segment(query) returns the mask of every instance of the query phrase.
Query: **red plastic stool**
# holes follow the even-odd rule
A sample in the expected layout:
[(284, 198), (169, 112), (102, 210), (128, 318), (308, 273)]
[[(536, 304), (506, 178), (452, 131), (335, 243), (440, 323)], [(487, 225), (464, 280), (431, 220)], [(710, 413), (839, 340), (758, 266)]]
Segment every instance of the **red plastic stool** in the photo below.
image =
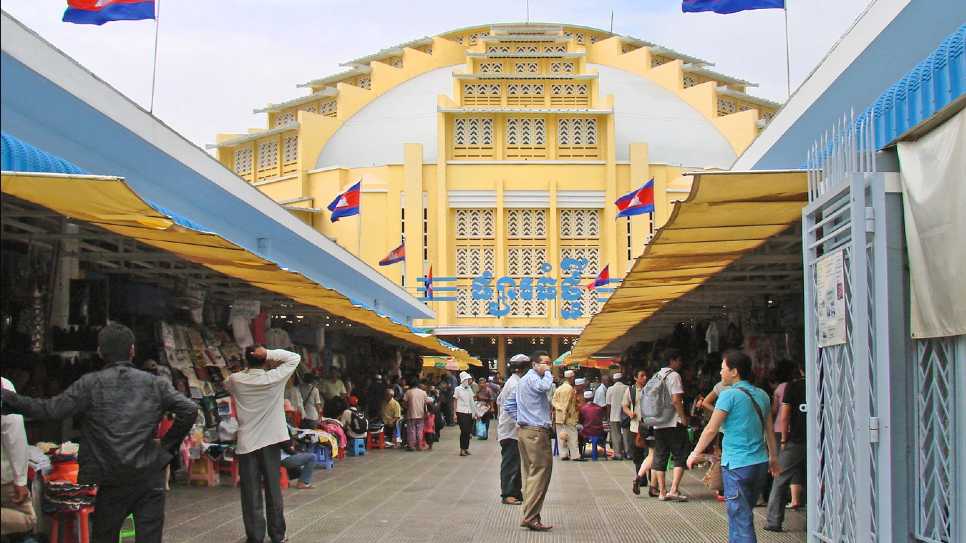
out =
[(238, 486), (240, 479), (238, 460), (237, 456), (232, 459), (231, 464), (230, 471), (232, 479), (233, 484), (233, 488)]
[(380, 431), (374, 434), (372, 433), (367, 433), (367, 437), (366, 448), (372, 448), (385, 449), (385, 435), (383, 431)]
[(289, 488), (289, 479), (287, 469), (284, 467), (280, 467), (280, 484), (281, 488)]
[[(218, 474), (218, 470), (212, 458), (206, 454), (202, 454), (201, 458), (197, 459), (189, 459), (187, 467), (188, 480), (187, 483), (190, 487), (192, 481), (199, 480), (204, 481), (209, 488), (216, 485)], [(193, 473), (193, 467), (196, 462), (205, 462), (205, 472), (197, 474)]]
[[(55, 513), (46, 515), (52, 519), (51, 541), (55, 543), (59, 543), (58, 534), (61, 521), (66, 521), (65, 534), (63, 543), (89, 543), (89, 516), (94, 510), (94, 506), (87, 506), (75, 511), (59, 511)], [(79, 529), (79, 540), (74, 538), (74, 524), (76, 521)]]

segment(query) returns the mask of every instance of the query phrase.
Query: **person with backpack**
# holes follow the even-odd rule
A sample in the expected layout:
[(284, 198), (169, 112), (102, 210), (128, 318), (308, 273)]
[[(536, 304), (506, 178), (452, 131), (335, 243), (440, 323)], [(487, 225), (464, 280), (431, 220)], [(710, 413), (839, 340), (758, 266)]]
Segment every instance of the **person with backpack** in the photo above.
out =
[[(679, 486), (686, 464), (686, 458), (688, 447), (687, 421), (684, 408), (682, 379), (678, 371), (684, 362), (680, 349), (668, 348), (662, 355), (663, 366), (645, 386), (641, 408), (644, 424), (654, 428), (656, 447), (652, 469), (655, 473), (659, 490), (659, 500), (685, 502), (688, 498), (679, 492)], [(675, 460), (672, 483), (668, 490), (666, 481), (667, 464), (673, 453)]]
[(341, 415), (340, 420), (349, 439), (366, 439), (368, 430), (368, 420), (365, 415), (358, 408), (358, 398), (352, 396), (348, 398), (348, 407)]
[(731, 350), (724, 354), (721, 370), (722, 382), (732, 387), (722, 392), (715, 405), (715, 409), (694, 450), (687, 459), (689, 469), (702, 458), (702, 453), (712, 442), (720, 428), (724, 435), (721, 463), (723, 483), (729, 521), (729, 543), (757, 543), (754, 525), (753, 508), (765, 482), (766, 473), (770, 472), (774, 477), (778, 477), (782, 470), (779, 460), (767, 393), (750, 384), (753, 377), (751, 358), (739, 351)]
[(323, 408), (323, 405), (320, 393), (315, 383), (317, 377), (313, 374), (308, 372), (303, 375), (301, 383), (298, 388), (303, 400), (303, 408), (304, 414), (301, 421), (300, 427), (303, 429), (318, 429), (318, 425)]

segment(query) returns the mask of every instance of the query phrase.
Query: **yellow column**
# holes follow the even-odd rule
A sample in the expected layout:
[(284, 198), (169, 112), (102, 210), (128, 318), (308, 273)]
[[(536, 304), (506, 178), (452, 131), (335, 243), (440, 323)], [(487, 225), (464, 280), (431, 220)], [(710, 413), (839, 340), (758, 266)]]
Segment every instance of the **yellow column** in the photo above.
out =
[[(630, 186), (627, 191), (634, 190), (644, 185), (651, 177), (649, 165), (649, 152), (648, 143), (630, 143), (629, 153), (630, 157)], [(649, 218), (646, 214), (631, 218), (632, 230), (632, 258), (639, 256), (643, 251), (646, 237), (649, 232)], [(655, 210), (659, 204), (658, 192), (655, 186)], [(626, 259), (621, 259), (622, 267), (627, 265)]]
[[(606, 152), (605, 200), (601, 228), (601, 269), (609, 262), (616, 264), (621, 260), (626, 260), (626, 254), (622, 259), (619, 255), (618, 246), (618, 238), (624, 239), (624, 235), (619, 235), (618, 227), (626, 227), (623, 221), (616, 221), (616, 207), (613, 203), (619, 197), (616, 184), (616, 154), (615, 119), (613, 113), (605, 116), (606, 122), (606, 140), (603, 145)], [(608, 95), (606, 105), (610, 108), (614, 99)]]
[[(496, 188), (495, 231), (494, 230), (495, 242), (495, 266), (494, 273), (495, 277), (503, 277), (509, 274), (507, 272), (508, 266), (506, 260), (507, 251), (504, 197), (504, 187), (507, 182), (507, 179), (501, 179), (496, 184)], [(497, 319), (498, 326), (506, 326), (507, 315)]]
[(558, 340), (558, 336), (550, 336), (550, 351), (551, 361), (556, 360), (560, 353), (559, 345)]
[(422, 228), (423, 184), (422, 173), (423, 151), (422, 144), (414, 143), (405, 143), (404, 148), (403, 185), (405, 218), (404, 223), (404, 234), (406, 238), (406, 245), (407, 257), (405, 261), (405, 271), (407, 290), (418, 295), (416, 290), (418, 277), (422, 275)]
[(497, 337), (498, 341), (498, 371), (500, 375), (506, 375), (507, 363), (506, 349), (505, 340), (504, 336), (501, 335)]
[[(438, 112), (437, 172), (435, 217), (436, 221), (435, 250), (435, 275), (444, 277), (455, 276), (455, 269), (449, 269), (449, 254), (450, 248), (449, 235), (449, 211), (446, 178), (449, 138), (446, 115)], [(449, 303), (436, 303), (434, 308), (437, 313), (437, 324), (452, 324), (450, 307), (454, 310), (451, 314), (455, 314), (455, 304)], [(434, 259), (434, 251), (430, 248), (430, 259)], [(440, 96), (440, 102), (445, 101), (445, 97)], [(431, 198), (427, 205), (431, 205)]]
[[(559, 212), (557, 206), (557, 180), (551, 180), (549, 188), (550, 206), (548, 211), (547, 224), (548, 241), (547, 252), (547, 262), (553, 266), (555, 272), (559, 275), (559, 268), (561, 259), (560, 248)], [(560, 326), (560, 317), (556, 299), (552, 300), (547, 300), (547, 311), (550, 321), (550, 326)], [(550, 132), (555, 135), (556, 129)]]

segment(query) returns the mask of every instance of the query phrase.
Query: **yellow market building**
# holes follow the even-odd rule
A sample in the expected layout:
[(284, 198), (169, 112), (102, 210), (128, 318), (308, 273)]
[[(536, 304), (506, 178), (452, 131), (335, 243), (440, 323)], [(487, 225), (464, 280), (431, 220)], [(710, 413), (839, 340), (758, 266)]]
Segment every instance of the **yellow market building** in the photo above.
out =
[[(223, 164), (309, 224), (412, 293), (425, 297), (426, 276), (432, 268), (436, 320), (415, 323), (484, 359), (504, 361), (509, 354), (543, 348), (555, 356), (568, 349), (583, 326), (605, 301), (608, 291), (585, 288), (606, 265), (613, 281), (624, 277), (655, 229), (667, 220), (671, 202), (686, 198), (691, 182), (682, 172), (727, 169), (774, 115), (780, 105), (745, 93), (752, 83), (711, 71), (711, 63), (642, 40), (582, 26), (519, 23), (466, 28), (403, 44), (345, 63), (347, 71), (298, 85), (311, 91), (308, 95), (254, 111), (267, 114), (267, 128), (252, 129), (248, 135), (222, 134), (212, 147)], [(615, 200), (654, 179), (654, 213), (616, 220)], [(361, 179), (361, 214), (332, 223), (326, 205)], [(377, 264), (405, 238), (406, 261), (382, 267)], [(560, 267), (569, 257), (584, 265), (577, 275)]]

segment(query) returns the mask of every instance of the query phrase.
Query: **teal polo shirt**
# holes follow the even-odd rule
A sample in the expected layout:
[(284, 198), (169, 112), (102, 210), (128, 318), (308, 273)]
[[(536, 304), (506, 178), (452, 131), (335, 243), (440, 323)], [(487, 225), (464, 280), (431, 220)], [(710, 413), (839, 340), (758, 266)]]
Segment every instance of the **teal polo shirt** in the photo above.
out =
[(729, 413), (721, 427), (724, 436), (722, 444), (722, 465), (733, 469), (768, 462), (767, 448), (764, 438), (764, 430), (757, 413), (747, 394), (736, 388), (747, 389), (757, 400), (767, 423), (767, 414), (770, 410), (769, 399), (766, 393), (745, 381), (740, 381), (730, 389), (722, 392), (714, 407)]

